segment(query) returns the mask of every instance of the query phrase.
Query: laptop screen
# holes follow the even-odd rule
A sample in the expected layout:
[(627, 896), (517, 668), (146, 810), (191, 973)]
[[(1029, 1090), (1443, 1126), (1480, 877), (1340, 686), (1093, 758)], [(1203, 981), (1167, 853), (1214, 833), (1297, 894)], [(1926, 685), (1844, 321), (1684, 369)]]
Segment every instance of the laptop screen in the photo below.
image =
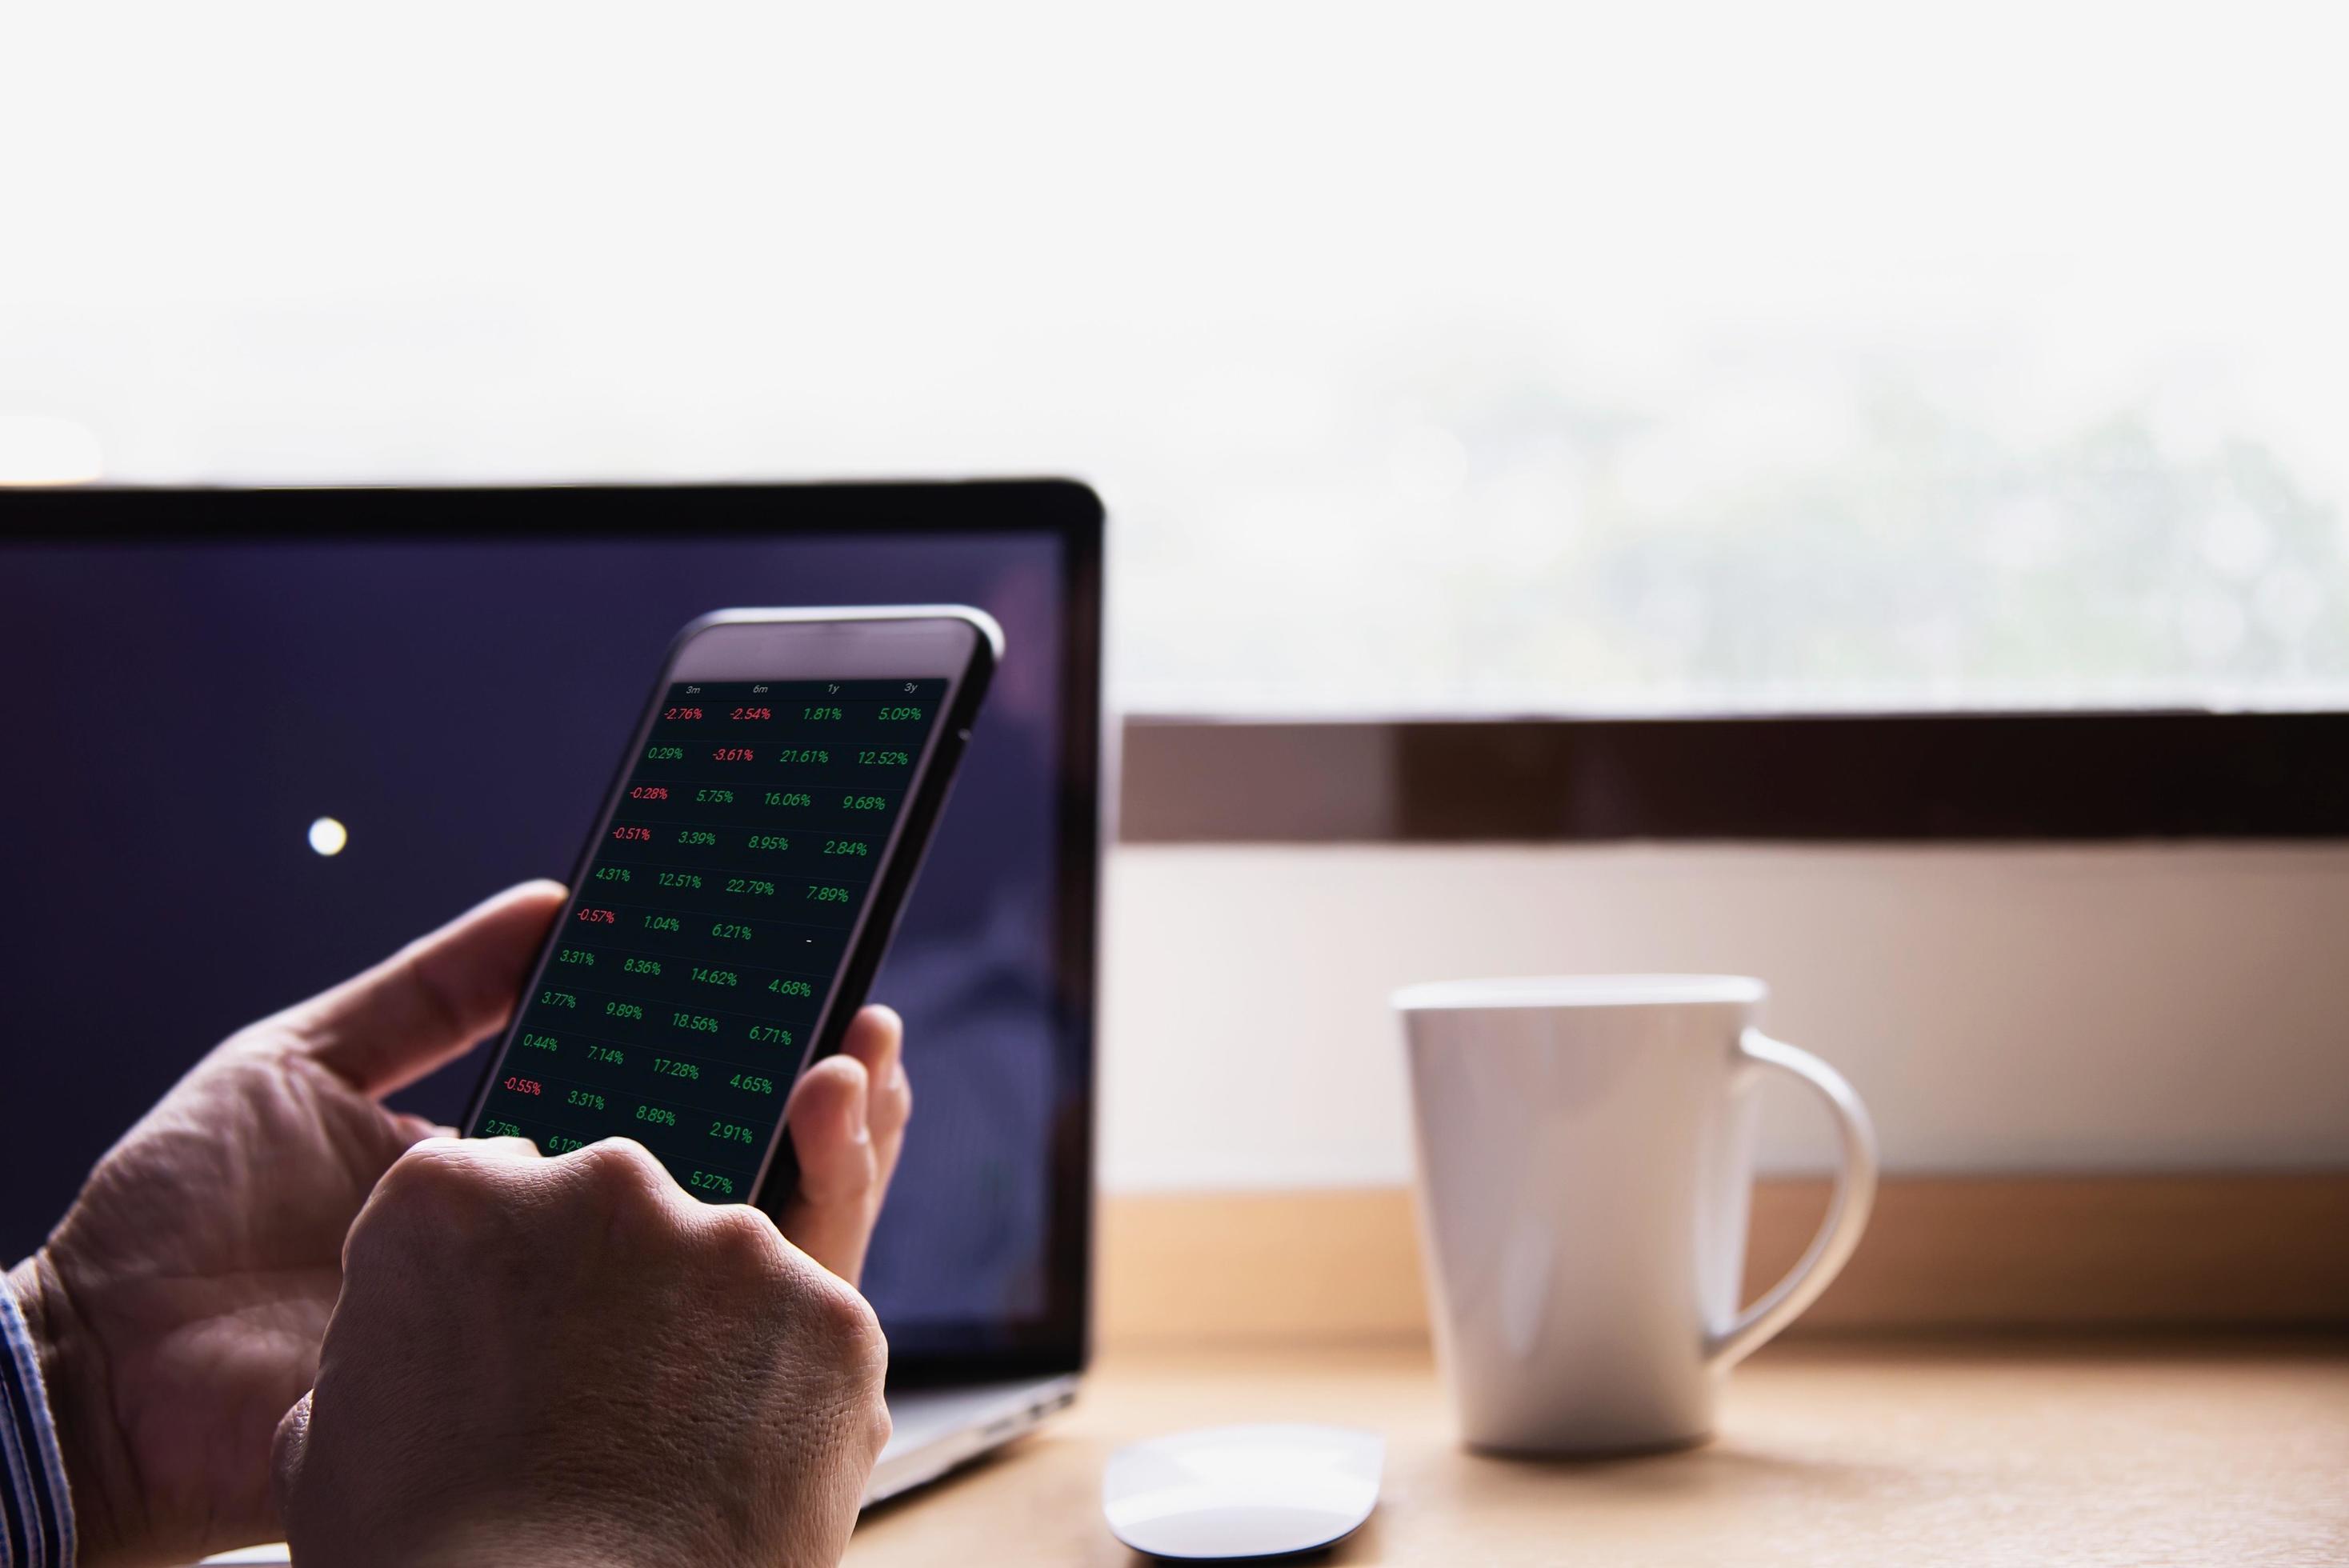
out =
[[(7, 897), (0, 902), (0, 949), (11, 954), (0, 1151), (0, 1259), (33, 1249), (105, 1147), (210, 1046), (240, 1026), (338, 981), (498, 889), (531, 876), (567, 876), (671, 637), (693, 617), (721, 606), (970, 603), (1006, 628), (1006, 654), (874, 995), (904, 1014), (917, 1113), (864, 1278), (901, 1367), (985, 1371), (1005, 1357), (1073, 1362), (1081, 1334), (1091, 1036), (1098, 511), (1075, 486), (975, 486), (569, 491), (109, 493), (0, 497), (0, 723), (12, 765), (0, 770)], [(479, 1050), (396, 1097), (400, 1107), (454, 1122), (482, 1066)]]

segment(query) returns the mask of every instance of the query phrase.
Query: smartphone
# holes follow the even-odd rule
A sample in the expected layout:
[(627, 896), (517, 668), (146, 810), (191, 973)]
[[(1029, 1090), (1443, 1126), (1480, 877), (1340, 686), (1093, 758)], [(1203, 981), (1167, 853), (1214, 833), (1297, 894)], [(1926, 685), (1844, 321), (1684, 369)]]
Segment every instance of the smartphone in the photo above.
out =
[(808, 610), (727, 609), (697, 619), (674, 642), (573, 877), (572, 892), (475, 1096), (463, 1129), (471, 1136), (523, 1136), (552, 1155), (620, 1134), (640, 1140), (698, 1198), (761, 1203), (797, 1184), (782, 1110), (799, 1074), (837, 1047), (879, 966), (945, 801), (1003, 644), (1000, 629), (984, 612), (960, 605)]

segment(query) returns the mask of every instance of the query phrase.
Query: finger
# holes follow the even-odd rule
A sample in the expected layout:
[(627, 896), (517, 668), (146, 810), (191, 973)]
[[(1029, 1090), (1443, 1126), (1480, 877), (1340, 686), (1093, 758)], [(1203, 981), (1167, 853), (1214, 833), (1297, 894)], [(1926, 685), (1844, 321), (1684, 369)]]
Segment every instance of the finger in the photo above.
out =
[(451, 1126), (439, 1123), (428, 1118), (404, 1112), (389, 1113), (391, 1121), (405, 1139), (408, 1146), (429, 1138), (456, 1138), (460, 1136), (459, 1130)]
[(783, 1230), (804, 1251), (852, 1283), (856, 1279), (897, 1160), (911, 1111), (911, 1089), (902, 1059), (903, 1025), (897, 1014), (884, 1006), (861, 1008), (843, 1037), (839, 1054), (817, 1064), (795, 1087), (787, 1114), (800, 1166), (800, 1184), (784, 1208)]
[(877, 1203), (879, 1179), (874, 1148), (866, 1121), (868, 1077), (861, 1060), (838, 1054), (814, 1065), (794, 1088), (785, 1113), (799, 1166), (798, 1188), (785, 1205), (781, 1228), (790, 1239), (838, 1276), (853, 1282), (858, 1277)]
[[(477, 1198), (489, 1189), (501, 1190), (508, 1201), (536, 1182), (537, 1174), (553, 1165), (528, 1139), (510, 1136), (484, 1140), (437, 1135), (416, 1141), (381, 1174), (343, 1238), (340, 1256), (347, 1280), (363, 1249), (383, 1245), (385, 1234), (411, 1236), (419, 1224), (431, 1225), (437, 1236), (479, 1205), (460, 1200), (451, 1206), (452, 1194)], [(404, 1264), (388, 1273), (375, 1273), (377, 1282), (399, 1279)]]
[[(425, 1167), (437, 1167), (447, 1172), (463, 1169), (478, 1170), (540, 1162), (546, 1158), (530, 1140), (512, 1136), (477, 1140), (437, 1133), (417, 1140), (400, 1154), (378, 1181), (361, 1213), (362, 1222), (383, 1198), (386, 1188), (397, 1178), (415, 1178)], [(345, 1239), (345, 1254), (359, 1227), (356, 1223)]]
[(380, 1096), (412, 1082), (507, 1023), (533, 958), (566, 894), (561, 885), (542, 880), (510, 889), (406, 947), (383, 963), (284, 1014), (274, 1022), (293, 1031), (314, 1057), (363, 1091)]
[(879, 1188), (873, 1200), (878, 1207), (894, 1172), (912, 1111), (912, 1090), (903, 1058), (904, 1028), (901, 1017), (890, 1007), (875, 1005), (863, 1007), (854, 1019), (842, 1045), (842, 1054), (861, 1061), (865, 1068), (868, 1085), (866, 1120), (873, 1144)]
[(436, 1133), (414, 1143), (401, 1158), (414, 1160), (444, 1160), (460, 1162), (481, 1161), (491, 1162), (537, 1161), (545, 1158), (535, 1143), (524, 1137), (504, 1136), (484, 1139), (468, 1139), (450, 1133)]

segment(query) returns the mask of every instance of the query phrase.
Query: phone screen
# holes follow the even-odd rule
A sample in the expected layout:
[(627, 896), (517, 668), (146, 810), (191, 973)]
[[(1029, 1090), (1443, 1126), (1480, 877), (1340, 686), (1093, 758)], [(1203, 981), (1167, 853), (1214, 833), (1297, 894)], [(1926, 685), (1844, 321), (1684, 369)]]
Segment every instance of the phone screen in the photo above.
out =
[(479, 1136), (522, 1135), (553, 1154), (619, 1134), (642, 1141), (690, 1192), (715, 1202), (750, 1200), (808, 1044), (830, 1000), (949, 687), (946, 679), (672, 683), (563, 919), (556, 942), (493, 1071), (472, 1130)]

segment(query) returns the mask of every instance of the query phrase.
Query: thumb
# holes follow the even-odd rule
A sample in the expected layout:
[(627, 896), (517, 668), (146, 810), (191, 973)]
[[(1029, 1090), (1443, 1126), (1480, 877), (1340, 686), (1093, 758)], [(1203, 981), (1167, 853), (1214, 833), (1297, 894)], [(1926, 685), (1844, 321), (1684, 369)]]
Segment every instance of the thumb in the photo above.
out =
[(559, 883), (539, 880), (507, 890), (402, 949), (383, 963), (279, 1016), (275, 1025), (292, 1030), (303, 1050), (364, 1092), (380, 1096), (413, 1081), (499, 1028), (510, 1018), (530, 965), (568, 893)]

